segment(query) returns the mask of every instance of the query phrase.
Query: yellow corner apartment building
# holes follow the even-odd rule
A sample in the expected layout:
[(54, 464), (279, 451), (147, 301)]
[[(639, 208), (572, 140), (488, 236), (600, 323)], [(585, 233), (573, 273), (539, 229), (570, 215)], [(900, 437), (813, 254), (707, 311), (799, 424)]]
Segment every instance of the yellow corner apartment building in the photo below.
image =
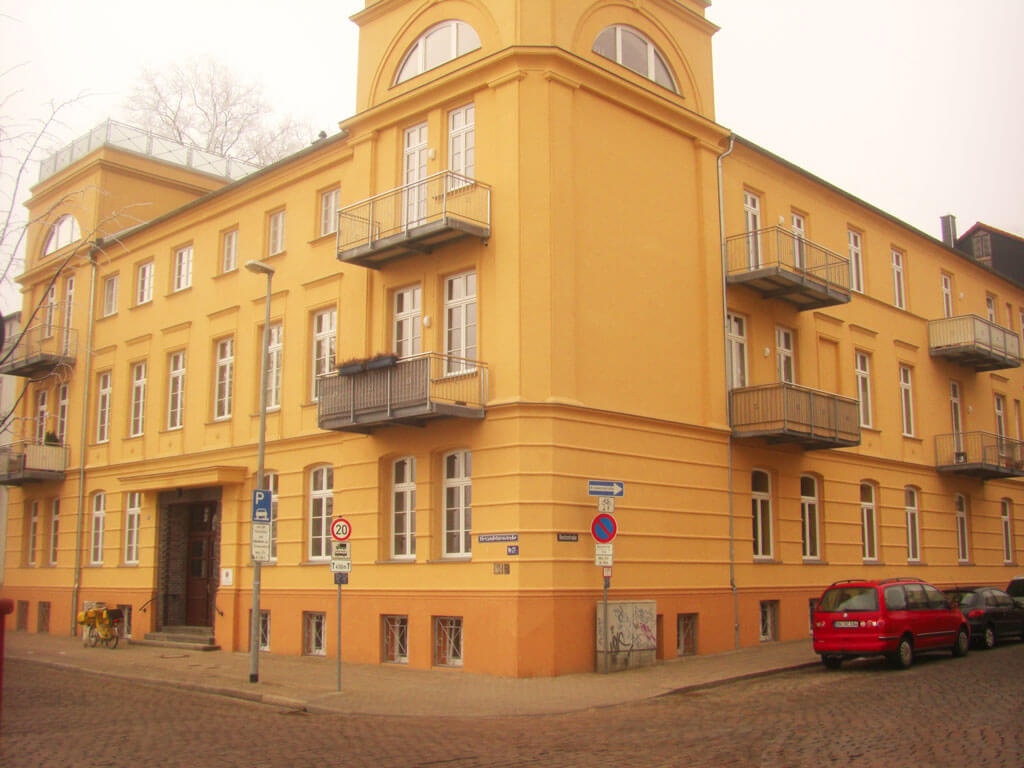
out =
[(716, 124), (709, 23), (703, 0), (438, 0), (369, 0), (352, 20), (361, 27), (356, 111), (339, 133), (258, 171), (111, 122), (46, 163), (32, 195), (20, 335), (7, 341), (0, 372), (20, 378), (19, 439), (0, 450), (0, 481), (10, 489), (3, 595), (15, 601), (18, 629), (67, 634), (87, 601), (124, 607), (133, 640), (182, 635), (240, 652), (248, 649), (253, 576), (250, 531), (260, 429), (260, 372), (268, 279), (244, 268), (251, 259), (271, 267), (265, 464), (274, 500), (270, 560), (262, 566), (260, 645), (276, 653), (333, 655), (337, 647), (331, 520), (342, 515), (351, 523), (351, 572), (343, 593), (342, 645), (346, 661), (456, 667), (501, 676), (550, 676), (594, 669), (604, 572), (594, 562), (592, 480), (621, 483), (609, 601), (654, 606), (648, 620), (627, 628), (661, 659), (807, 637), (810, 601), (840, 578), (915, 575), (939, 584), (1006, 584), (1024, 553), (1021, 331), (1024, 288), (985, 265)]

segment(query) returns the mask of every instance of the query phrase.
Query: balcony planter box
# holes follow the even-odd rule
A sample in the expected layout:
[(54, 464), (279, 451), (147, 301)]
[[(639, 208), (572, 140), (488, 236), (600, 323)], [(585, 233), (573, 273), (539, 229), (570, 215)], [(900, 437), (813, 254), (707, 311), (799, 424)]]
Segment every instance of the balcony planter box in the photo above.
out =
[(398, 360), (398, 356), (394, 354), (388, 353), (375, 356), (366, 361), (364, 366), (367, 371), (386, 368), (394, 366)]
[(364, 360), (350, 360), (338, 366), (337, 371), (340, 376), (352, 376), (365, 370), (366, 365)]

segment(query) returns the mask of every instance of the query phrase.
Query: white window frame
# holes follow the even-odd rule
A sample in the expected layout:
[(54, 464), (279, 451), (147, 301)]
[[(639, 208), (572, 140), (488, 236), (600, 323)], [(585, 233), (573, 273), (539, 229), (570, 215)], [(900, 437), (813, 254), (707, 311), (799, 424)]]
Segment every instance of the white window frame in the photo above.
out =
[(326, 614), (322, 612), (303, 612), (303, 655), (320, 656), (326, 655)]
[(191, 287), (192, 281), (193, 245), (186, 245), (175, 250), (174, 261), (173, 286), (172, 287), (173, 292), (177, 292), (185, 290)]
[(993, 397), (994, 415), (995, 429), (996, 435), (1000, 438), (999, 443), (1000, 451), (1004, 446), (1004, 440), (1007, 436), (1006, 419), (1006, 400), (1004, 394), (994, 393)]
[(862, 537), (862, 560), (870, 562), (878, 561), (877, 516), (876, 488), (872, 483), (862, 482), (860, 488), (861, 527)]
[(103, 490), (93, 493), (91, 509), (90, 552), (90, 564), (96, 566), (103, 565), (103, 555), (106, 505), (105, 506), (105, 494)]
[[(473, 179), (475, 171), (475, 107), (473, 103), (451, 110), (448, 114), (448, 152), (449, 170), (468, 179)], [(453, 179), (448, 189), (456, 189), (470, 183), (462, 179)]]
[(859, 232), (849, 229), (848, 232), (848, 247), (851, 275), (851, 290), (860, 293), (864, 293), (863, 260), (862, 236)]
[(268, 215), (268, 256), (275, 256), (285, 251), (285, 238), (286, 210), (282, 209)]
[[(677, 94), (678, 88), (673, 74), (664, 55), (648, 36), (632, 26), (616, 24), (603, 29), (595, 39), (592, 50), (600, 56), (613, 61), (627, 69)], [(623, 54), (623, 34), (630, 34), (645, 46), (643, 70), (631, 65)], [(603, 50), (598, 47), (610, 29), (614, 37), (614, 51)]]
[(329, 465), (320, 465), (309, 469), (309, 548), (308, 553), (310, 561), (324, 561), (330, 558), (331, 522), (333, 515), (333, 467)]
[(221, 251), (221, 273), (228, 273), (237, 270), (237, 261), (238, 239), (239, 230), (235, 228), (225, 231), (222, 236)]
[(230, 419), (232, 414), (233, 375), (234, 359), (234, 336), (229, 336), (215, 341), (215, 379), (214, 402), (214, 420), (218, 421)]
[(475, 362), (478, 347), (477, 330), (477, 279), (476, 272), (472, 270), (447, 277), (445, 281), (445, 327), (444, 350), (447, 355), (445, 373), (452, 374), (475, 370)]
[(152, 301), (153, 295), (154, 261), (148, 261), (139, 265), (137, 269), (136, 298), (136, 305), (142, 305)]
[(56, 328), (57, 316), (56, 285), (50, 285), (44, 297), (43, 311), (42, 338), (47, 339), (52, 338)]
[(56, 435), (59, 442), (62, 445), (66, 444), (69, 401), (69, 385), (65, 383), (58, 386), (58, 403), (57, 412)]
[(1000, 511), (1002, 539), (1003, 559), (1004, 563), (1011, 564), (1014, 562), (1014, 549), (1012, 525), (1012, 517), (1013, 503), (1011, 499), (1005, 498), (1001, 500)]
[(76, 218), (70, 214), (65, 214), (58, 218), (50, 228), (44, 245), (43, 256), (47, 256), (63, 248), (71, 243), (81, 239), (80, 229)]
[(963, 452), (963, 427), (960, 383), (954, 380), (950, 380), (950, 405), (951, 425), (955, 452)]
[(796, 384), (795, 349), (795, 335), (793, 330), (782, 326), (776, 326), (776, 353), (778, 382)]
[(391, 558), (397, 560), (407, 559), (414, 560), (416, 555), (416, 459), (412, 456), (406, 456), (393, 461), (391, 469)]
[(130, 565), (139, 564), (139, 539), (141, 515), (142, 497), (141, 492), (128, 492), (125, 498), (125, 527), (124, 550), (124, 563)]
[(759, 601), (759, 642), (772, 642), (778, 640), (778, 620), (779, 602), (775, 600), (769, 600), (765, 601)]
[(324, 236), (337, 233), (338, 214), (340, 195), (340, 187), (335, 188), (323, 191), (320, 196), (320, 217), (319, 236)]
[(65, 282), (63, 313), (63, 336), (62, 349), (65, 355), (71, 354), (71, 346), (72, 316), (74, 304), (75, 276), (73, 274), (68, 276)]
[(27, 542), (27, 566), (34, 567), (37, 563), (38, 533), (39, 525), (39, 500), (33, 500), (30, 505), (30, 509)]
[(761, 267), (760, 231), (761, 227), (761, 203), (760, 196), (745, 189), (743, 194), (745, 231), (747, 235), (746, 241), (748, 268), (752, 270)]
[(422, 298), (421, 286), (417, 284), (394, 291), (393, 305), (394, 309), (393, 322), (393, 352), (401, 358), (421, 354)]
[(900, 309), (906, 309), (906, 299), (904, 273), (904, 254), (900, 251), (892, 248), (891, 253), (893, 277), (894, 305)]
[(986, 305), (987, 319), (993, 323), (997, 323), (997, 319), (996, 302), (994, 297), (989, 294), (986, 298)]
[(98, 374), (97, 403), (97, 422), (96, 443), (109, 443), (112, 385), (112, 375), (110, 371), (105, 371)]
[(381, 615), (382, 627), (382, 663), (408, 664), (408, 615)]
[(278, 554), (278, 524), (279, 502), (279, 474), (273, 470), (264, 470), (264, 484), (271, 494), (271, 512), (270, 557), (270, 561), (276, 562)]
[[(773, 556), (773, 528), (771, 494), (771, 475), (766, 469), (754, 468), (751, 473), (752, 548), (754, 560), (770, 560)], [(755, 479), (762, 475), (767, 483), (767, 490), (756, 489)]]
[(330, 372), (335, 367), (336, 353), (336, 327), (337, 312), (336, 308), (332, 307), (314, 313), (312, 319), (311, 399), (314, 403), (318, 400), (319, 382), (320, 377)]
[(108, 317), (116, 314), (118, 310), (118, 299), (119, 277), (118, 273), (104, 278), (103, 317)]
[(176, 430), (183, 428), (183, 418), (185, 398), (186, 354), (185, 350), (181, 350), (168, 354), (168, 375), (167, 430)]
[(900, 397), (903, 435), (911, 438), (915, 435), (913, 395), (912, 367), (900, 364), (898, 369), (899, 373)]
[(129, 419), (129, 437), (138, 437), (144, 435), (145, 415), (145, 405), (147, 378), (147, 364), (144, 360), (132, 365), (131, 373), (132, 381), (131, 401)]
[(281, 406), (282, 378), (283, 372), (283, 326), (280, 322), (270, 324), (268, 336), (267, 362), (268, 366), (267, 373), (266, 408), (270, 410), (279, 410)]
[(48, 554), (48, 565), (55, 566), (58, 560), (59, 545), (60, 498), (54, 498), (51, 503), (50, 528)]
[(48, 420), (48, 392), (45, 388), (36, 391), (35, 428), (35, 438), (37, 443), (41, 445), (44, 444), (46, 435), (46, 428)]
[(946, 273), (942, 273), (940, 277), (941, 283), (941, 290), (943, 317), (948, 318), (953, 317), (954, 309), (952, 283), (952, 277)]
[(802, 553), (803, 560), (820, 560), (821, 554), (820, 529), (820, 498), (818, 478), (812, 475), (804, 475), (800, 476), (801, 492)]
[(855, 354), (855, 371), (857, 382), (857, 390), (859, 402), (860, 420), (860, 426), (866, 428), (872, 428), (871, 377), (871, 357), (870, 353), (857, 350)]
[(957, 548), (957, 559), (959, 563), (965, 563), (969, 562), (970, 551), (969, 542), (969, 525), (968, 516), (967, 499), (965, 495), (957, 492), (954, 497), (955, 524)]
[(909, 485), (905, 489), (905, 506), (907, 541), (907, 562), (920, 562), (920, 527), (919, 523), (920, 515), (917, 489)]
[(727, 376), (730, 390), (747, 386), (747, 351), (746, 336), (747, 320), (745, 316), (732, 312), (727, 312)]
[(793, 211), (791, 214), (791, 227), (793, 235), (793, 261), (794, 267), (800, 270), (806, 269), (806, 221), (803, 215)]
[[(469, 24), (458, 20), (447, 20), (430, 27), (412, 44), (406, 53), (396, 71), (394, 86), (399, 84), (480, 48), (479, 36)], [(448, 46), (449, 50), (443, 54), (446, 58), (430, 64), (426, 59), (427, 39), (432, 36), (443, 33), (447, 28), (452, 28)]]
[(459, 667), (463, 666), (464, 648), (463, 618), (454, 616), (433, 616), (433, 633), (434, 647), (433, 662), (435, 666), (454, 667)]
[(460, 450), (446, 453), (442, 460), (443, 474), (443, 505), (444, 513), (442, 539), (443, 547), (443, 556), (447, 558), (466, 558), (471, 556), (472, 542), (472, 453), (468, 450)]

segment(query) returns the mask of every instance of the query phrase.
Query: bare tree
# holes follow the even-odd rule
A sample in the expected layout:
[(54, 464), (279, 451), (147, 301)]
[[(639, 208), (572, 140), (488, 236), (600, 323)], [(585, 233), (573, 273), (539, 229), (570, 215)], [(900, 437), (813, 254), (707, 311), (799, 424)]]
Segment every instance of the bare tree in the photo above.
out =
[(260, 85), (246, 82), (224, 65), (211, 58), (189, 59), (166, 70), (143, 69), (132, 93), (125, 103), (125, 109), (133, 123), (186, 144), (192, 144), (214, 152), (261, 165), (275, 161), (308, 145), (313, 136), (310, 126), (286, 116), (276, 116)]

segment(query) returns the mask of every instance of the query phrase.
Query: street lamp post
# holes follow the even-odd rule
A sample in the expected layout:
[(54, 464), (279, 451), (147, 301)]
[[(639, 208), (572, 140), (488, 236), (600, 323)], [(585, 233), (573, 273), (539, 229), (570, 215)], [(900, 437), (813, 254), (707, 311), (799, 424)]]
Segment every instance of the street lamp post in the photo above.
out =
[[(265, 316), (262, 343), (259, 409), (260, 419), (257, 458), (257, 488), (263, 490), (265, 482), (264, 459), (265, 455), (267, 402), (266, 397), (269, 355), (269, 337), (271, 298), (271, 283), (275, 269), (257, 260), (250, 260), (245, 263), (245, 268), (254, 273), (267, 275), (265, 309)], [(252, 607), (251, 611), (249, 683), (259, 682), (260, 591), (261, 583), (261, 561), (253, 558)]]

